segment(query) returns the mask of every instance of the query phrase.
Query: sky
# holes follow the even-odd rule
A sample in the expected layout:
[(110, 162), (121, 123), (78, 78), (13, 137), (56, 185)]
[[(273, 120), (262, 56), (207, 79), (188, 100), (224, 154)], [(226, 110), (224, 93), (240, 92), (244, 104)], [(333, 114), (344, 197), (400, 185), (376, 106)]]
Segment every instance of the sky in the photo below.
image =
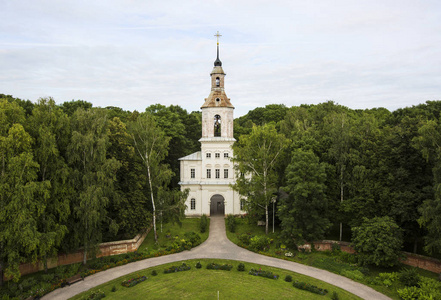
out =
[(210, 75), (216, 55), (216, 32), (220, 31), (220, 56), (226, 76), (225, 90), (235, 108), (235, 118), (245, 114), (250, 110), (270, 104), (283, 104), (289, 107), (304, 104), (316, 104), (330, 100), (353, 109), (366, 109), (381, 107), (393, 110), (423, 103), (429, 100), (441, 100), (441, 0), (310, 0), (270, 0), (175, 1), (163, 0), (108, 0), (104, 1), (86, 0), (0, 0), (0, 93), (35, 102), (40, 98), (53, 97), (57, 103), (74, 100), (84, 100), (101, 107), (114, 106), (129, 110), (144, 111), (150, 104), (178, 105), (190, 112), (198, 110), (210, 92)]

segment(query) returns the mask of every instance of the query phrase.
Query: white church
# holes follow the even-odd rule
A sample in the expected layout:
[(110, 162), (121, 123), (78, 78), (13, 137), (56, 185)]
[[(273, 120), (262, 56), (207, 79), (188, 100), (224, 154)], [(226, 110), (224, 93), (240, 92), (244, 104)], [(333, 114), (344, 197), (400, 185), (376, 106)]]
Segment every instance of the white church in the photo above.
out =
[[(222, 63), (219, 58), (219, 39), (217, 45), (217, 58), (214, 63), (214, 67), (211, 73), (211, 91), (201, 108), (202, 112), (202, 126), (201, 150), (187, 156), (180, 158), (180, 180), (181, 190), (190, 189), (186, 203), (187, 207), (186, 216), (200, 216), (205, 213), (207, 216), (219, 214), (223, 215), (230, 214), (237, 215), (246, 213), (242, 210), (239, 194), (228, 185), (235, 183), (235, 173), (231, 159), (233, 155), (232, 145), (235, 141), (233, 134), (233, 115), (234, 107), (225, 93), (224, 84), (225, 74), (222, 68)], [(218, 40), (220, 35), (216, 34)]]

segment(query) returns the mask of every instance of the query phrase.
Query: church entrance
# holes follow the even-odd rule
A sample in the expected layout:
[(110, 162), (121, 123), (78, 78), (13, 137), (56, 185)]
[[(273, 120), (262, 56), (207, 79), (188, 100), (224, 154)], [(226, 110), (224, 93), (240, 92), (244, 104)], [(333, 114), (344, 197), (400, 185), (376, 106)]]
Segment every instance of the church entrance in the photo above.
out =
[(210, 200), (210, 216), (217, 215), (223, 215), (225, 214), (225, 210), (224, 203), (225, 202), (224, 197), (218, 194), (217, 195), (213, 195)]

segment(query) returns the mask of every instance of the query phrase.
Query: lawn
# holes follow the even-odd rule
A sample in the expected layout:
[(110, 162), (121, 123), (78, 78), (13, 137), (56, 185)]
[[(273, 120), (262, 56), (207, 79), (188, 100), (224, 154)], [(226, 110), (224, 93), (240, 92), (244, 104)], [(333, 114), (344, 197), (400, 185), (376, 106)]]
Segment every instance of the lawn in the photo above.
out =
[[(270, 267), (245, 263), (246, 272), (239, 272), (236, 268), (239, 262), (233, 261), (207, 259), (209, 260), (194, 260), (184, 262), (191, 266), (191, 270), (164, 275), (163, 271), (173, 265), (178, 266), (183, 262), (177, 262), (139, 271), (114, 280), (76, 296), (70, 299), (82, 299), (89, 296), (93, 291), (102, 290), (105, 294), (107, 299), (181, 299), (216, 299), (219, 291), (219, 299), (329, 299), (334, 291), (338, 293), (339, 299), (361, 299), (346, 291), (313, 278), (288, 271)], [(291, 275), (293, 279), (311, 284), (329, 291), (326, 297), (294, 288), (291, 282), (284, 282), (285, 275)], [(252, 268), (262, 268), (262, 270), (270, 271), (281, 276), (277, 280), (248, 275), (248, 271)], [(232, 271), (208, 270), (204, 267), (211, 262), (234, 265)], [(122, 286), (121, 281), (140, 276), (148, 276), (147, 280), (129, 288)], [(202, 263), (202, 268), (198, 269), (194, 266), (198, 261)], [(150, 275), (153, 270), (157, 272), (157, 276)], [(114, 286), (116, 291), (112, 292)]]
[[(303, 253), (288, 249), (281, 250), (283, 243), (279, 236), (279, 231), (277, 231), (268, 235), (271, 241), (270, 247), (265, 251), (259, 253), (308, 265), (327, 270), (341, 275), (369, 286), (378, 291), (394, 299), (400, 299), (397, 290), (405, 288), (403, 284), (397, 280), (389, 286), (383, 285), (383, 280), (379, 280), (379, 273), (385, 273), (399, 272), (406, 268), (412, 268), (404, 265), (393, 268), (381, 268), (374, 266), (368, 267), (357, 265), (356, 256), (340, 251), (326, 251), (322, 252), (314, 251), (310, 253)], [(227, 237), (234, 243), (252, 250), (249, 246), (243, 244), (238, 237), (242, 234), (247, 234), (251, 236), (265, 236), (265, 231), (264, 227), (248, 224), (247, 220), (238, 218), (235, 233), (232, 233), (227, 230)], [(434, 273), (418, 268), (414, 268), (420, 277), (433, 279), (437, 279), (438, 274)], [(294, 257), (286, 257), (285, 252), (291, 252)]]
[(183, 238), (186, 232), (194, 232), (200, 235), (201, 239), (201, 243), (205, 241), (208, 237), (209, 231), (209, 225), (205, 233), (200, 233), (199, 226), (200, 218), (186, 218), (182, 220), (182, 227), (177, 224), (164, 224), (161, 232), (160, 226), (161, 225), (157, 224), (158, 243), (155, 243), (153, 229), (149, 233), (139, 248), (137, 252), (148, 252), (152, 253), (156, 251), (161, 249), (165, 249), (172, 244), (176, 237)]

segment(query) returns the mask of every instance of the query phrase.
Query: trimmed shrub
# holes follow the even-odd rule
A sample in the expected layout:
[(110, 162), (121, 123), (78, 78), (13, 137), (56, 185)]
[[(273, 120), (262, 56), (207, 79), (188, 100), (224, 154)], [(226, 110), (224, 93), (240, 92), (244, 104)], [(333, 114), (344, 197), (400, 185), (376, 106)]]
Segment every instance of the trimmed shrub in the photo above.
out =
[(151, 275), (153, 276), (157, 276), (158, 274), (156, 270), (152, 270)]
[(202, 266), (200, 262), (197, 262), (195, 266), (197, 269), (200, 269)]
[(187, 271), (191, 269), (192, 268), (184, 263), (180, 266), (172, 266), (169, 268), (164, 270), (164, 274), (173, 273), (183, 271)]
[(243, 272), (241, 271), (245, 271), (245, 265), (242, 263), (241, 263), (237, 266), (237, 270)]
[(236, 219), (233, 215), (229, 214), (230, 215), (227, 215), (226, 221), (227, 229), (232, 233), (234, 233), (236, 228), (237, 222), (236, 224)]
[(203, 214), (200, 219), (200, 223), (199, 225), (200, 231), (201, 233), (205, 233), (207, 229), (208, 225), (208, 217), (204, 214)]
[(290, 275), (286, 275), (284, 280), (287, 282), (292, 282), (292, 276)]
[(145, 276), (138, 276), (137, 278), (127, 279), (129, 280), (124, 280), (121, 284), (126, 287), (132, 287), (136, 285), (141, 282), (145, 281), (148, 278)]
[(339, 300), (339, 296), (337, 292), (335, 291), (334, 291), (331, 296), (331, 299), (334, 300)]
[(94, 300), (98, 300), (103, 298), (106, 297), (105, 293), (100, 290), (96, 291), (95, 291), (90, 294), (86, 299)]
[(266, 271), (260, 269), (260, 267), (257, 271), (257, 269), (251, 269), (248, 274), (251, 275), (255, 276), (259, 276), (272, 279), (278, 279), (279, 277), (280, 276), (269, 271)]
[(220, 265), (215, 263), (211, 263), (207, 265), (206, 269), (217, 270), (225, 270), (229, 271), (231, 270), (233, 266), (229, 264)]
[(318, 287), (304, 282), (294, 281), (293, 284), (294, 287), (300, 289), (312, 292), (320, 295), (324, 295), (328, 293), (329, 292), (325, 289), (319, 288)]
[(116, 286), (114, 285), (111, 290), (112, 292), (116, 292), (117, 290)]

